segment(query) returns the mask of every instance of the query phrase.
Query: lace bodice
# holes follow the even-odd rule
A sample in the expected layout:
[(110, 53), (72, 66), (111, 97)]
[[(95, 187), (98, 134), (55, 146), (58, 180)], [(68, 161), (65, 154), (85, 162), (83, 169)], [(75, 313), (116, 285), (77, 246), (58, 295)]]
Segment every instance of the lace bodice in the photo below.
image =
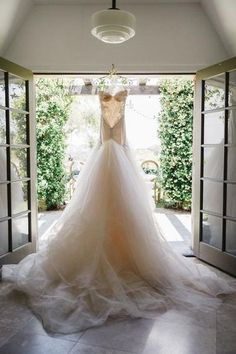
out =
[(101, 117), (100, 138), (102, 143), (110, 139), (115, 140), (119, 145), (124, 145), (126, 141), (125, 125), (124, 116), (125, 108), (125, 104), (127, 96), (127, 90), (117, 92), (115, 95), (111, 95), (110, 93), (102, 91), (99, 94), (101, 109)]

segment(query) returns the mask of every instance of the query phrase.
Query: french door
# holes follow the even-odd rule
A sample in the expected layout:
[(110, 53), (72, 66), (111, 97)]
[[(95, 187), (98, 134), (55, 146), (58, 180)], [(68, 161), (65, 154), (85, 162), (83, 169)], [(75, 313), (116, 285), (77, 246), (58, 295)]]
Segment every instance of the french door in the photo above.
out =
[(193, 169), (193, 217), (194, 251), (195, 255), (201, 259), (231, 274), (236, 276), (236, 57), (197, 72), (196, 77), (195, 105), (194, 122), (194, 135), (193, 154), (194, 158)]
[(35, 134), (35, 120), (33, 74), (32, 72), (0, 57), (0, 264), (12, 263), (16, 263), (30, 253), (35, 252), (37, 227), (36, 220), (36, 189), (35, 185), (36, 177), (35, 147), (36, 143)]

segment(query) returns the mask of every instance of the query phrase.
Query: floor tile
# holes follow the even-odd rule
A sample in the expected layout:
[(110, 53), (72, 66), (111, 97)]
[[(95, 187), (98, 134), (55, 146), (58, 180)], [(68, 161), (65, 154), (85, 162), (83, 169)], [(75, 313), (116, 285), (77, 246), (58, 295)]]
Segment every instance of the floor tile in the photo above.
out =
[(69, 353), (75, 344), (74, 342), (55, 338), (47, 337), (42, 335), (38, 335), (28, 334), (28, 335), (20, 333), (12, 338), (10, 341), (0, 348), (0, 354), (65, 354)]
[(153, 320), (141, 319), (127, 319), (119, 320), (109, 320), (102, 326), (95, 328), (88, 329), (84, 335), (80, 338), (79, 343), (83, 343), (89, 345), (99, 346), (100, 347), (109, 349), (113, 349), (135, 353), (142, 353), (144, 347), (154, 322)]
[(67, 340), (74, 341), (74, 342), (78, 341), (81, 336), (85, 333), (85, 331), (77, 332), (79, 333), (65, 334), (59, 334), (48, 332), (45, 330), (40, 319), (39, 319), (34, 316), (24, 328), (23, 331), (23, 333), (27, 334), (27, 333), (31, 334), (35, 334), (48, 336), (53, 338), (57, 338)]
[(0, 284), (0, 340), (0, 347), (5, 344), (5, 343), (28, 323), (33, 317), (32, 313), (26, 305), (26, 301), (24, 296), (18, 292), (14, 291), (8, 291), (8, 286)]
[(175, 311), (168, 311), (157, 319), (150, 334), (142, 354), (211, 354), (215, 354), (216, 349), (215, 338), (215, 328), (208, 327), (207, 325), (203, 327), (201, 325), (197, 326), (197, 321), (193, 318), (187, 317)]
[(224, 302), (217, 312), (216, 335), (216, 349), (217, 354), (236, 354), (236, 324), (235, 326), (236, 320), (236, 300), (235, 296), (231, 296)]
[(2, 325), (0, 327), (0, 354), (1, 352), (1, 347), (7, 343), (18, 331), (19, 333), (19, 329), (15, 330), (10, 327), (6, 327)]
[(133, 353), (125, 351), (121, 351), (113, 349), (108, 349), (96, 346), (87, 345), (82, 343), (77, 343), (73, 348), (70, 353), (71, 354), (133, 354)]
[(28, 307), (26, 303), (26, 297), (21, 293), (15, 290), (7, 290), (7, 287), (0, 287), (0, 306), (1, 316), (0, 321), (5, 323), (3, 324), (7, 325), (7, 323), (8, 323), (12, 325), (12, 318), (15, 317), (15, 320), (26, 321), (28, 321), (30, 317), (31, 319), (32, 317), (32, 313)]

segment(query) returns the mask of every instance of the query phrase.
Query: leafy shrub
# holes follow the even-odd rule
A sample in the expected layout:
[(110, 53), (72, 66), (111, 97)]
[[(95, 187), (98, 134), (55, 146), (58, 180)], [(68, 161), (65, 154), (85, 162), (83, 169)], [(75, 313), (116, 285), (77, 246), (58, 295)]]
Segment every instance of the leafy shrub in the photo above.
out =
[(70, 106), (72, 102), (72, 98), (69, 93), (62, 79), (55, 79), (39, 78), (36, 83), (36, 115), (37, 127), (36, 131), (37, 139), (37, 188), (39, 203), (39, 205), (43, 205), (48, 209), (58, 208), (64, 202), (65, 192), (65, 179), (66, 179), (63, 162), (65, 155), (65, 138), (64, 127), (68, 119), (70, 110)]
[(192, 182), (192, 135), (193, 113), (193, 81), (184, 79), (173, 78), (161, 81), (160, 86), (160, 95), (161, 111), (159, 115), (159, 135), (161, 143), (160, 163), (161, 173), (161, 181), (167, 201), (174, 207), (180, 208), (189, 209), (191, 205), (191, 198), (192, 192), (191, 188)]

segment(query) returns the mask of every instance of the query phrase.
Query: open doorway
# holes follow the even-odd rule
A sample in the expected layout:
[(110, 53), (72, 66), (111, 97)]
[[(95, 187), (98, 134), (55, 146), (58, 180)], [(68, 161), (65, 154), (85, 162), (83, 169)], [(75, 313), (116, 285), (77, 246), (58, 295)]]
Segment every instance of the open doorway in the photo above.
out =
[[(77, 179), (92, 150), (99, 140), (100, 114), (99, 100), (94, 82), (95, 76), (58, 75), (36, 76), (37, 110), (38, 163), (39, 218), (38, 222), (40, 239), (43, 243), (45, 232), (53, 226), (72, 196), (76, 185)], [(161, 162), (168, 164), (168, 160), (162, 150), (166, 143), (166, 131), (170, 136), (169, 121), (165, 119), (166, 109), (171, 101), (175, 102), (178, 95), (183, 102), (188, 98), (193, 107), (193, 75), (167, 75), (163, 76), (151, 75), (134, 75), (128, 79), (132, 82), (126, 105), (126, 124), (128, 141), (135, 154), (137, 164), (142, 168), (147, 185), (152, 194), (156, 208), (154, 214), (157, 222), (164, 236), (179, 253), (188, 256), (192, 256), (191, 217), (191, 198), (188, 193), (185, 200), (181, 197), (182, 204), (176, 195), (183, 193), (175, 185), (167, 186), (163, 180), (163, 168)], [(61, 136), (61, 141), (56, 140), (58, 144), (57, 152), (61, 159), (61, 165), (57, 172), (58, 182), (50, 169), (49, 159), (45, 156), (45, 165), (41, 158), (45, 153), (45, 149), (50, 151), (51, 145), (55, 145), (54, 135)], [(183, 81), (188, 82), (189, 88), (192, 84), (192, 91), (184, 96)], [(63, 125), (59, 133), (56, 120), (61, 113), (63, 117)], [(44, 176), (50, 170), (52, 183), (58, 186), (58, 189), (49, 186), (51, 179)], [(51, 106), (46, 112), (51, 112), (52, 116), (48, 115), (45, 123), (45, 111), (48, 101)], [(171, 132), (174, 139), (180, 139), (182, 134)], [(192, 144), (191, 133), (184, 145)], [(45, 141), (44, 132), (49, 132), (48, 141)], [(187, 183), (186, 190), (191, 186), (191, 178)], [(52, 106), (58, 104), (58, 108), (53, 111)], [(184, 175), (180, 170), (180, 183)], [(65, 96), (64, 103), (60, 102), (63, 97), (63, 91)], [(56, 97), (48, 100), (48, 94)], [(52, 195), (46, 192), (48, 185)], [(171, 93), (175, 86), (178, 92)], [(192, 131), (192, 119), (189, 130)], [(187, 158), (191, 164), (191, 155)], [(176, 119), (172, 124), (176, 126)], [(51, 119), (55, 122), (50, 125)], [(64, 113), (59, 110), (63, 110), (64, 105)], [(178, 167), (174, 169), (178, 172)], [(59, 196), (58, 200), (55, 195)]]
[[(195, 100), (193, 152), (194, 161), (193, 168), (193, 183), (191, 184), (192, 164), (189, 172), (189, 182), (190, 200), (192, 197), (191, 186), (193, 186), (193, 205), (192, 216), (194, 244), (194, 253), (197, 257), (230, 273), (235, 275), (235, 198), (232, 198), (235, 184), (235, 161), (234, 157), (235, 139), (235, 57), (197, 72), (195, 83)], [(1, 208), (0, 225), (1, 242), (0, 247), (0, 264), (16, 263), (29, 254), (36, 251), (36, 243), (38, 231), (37, 222), (36, 171), (39, 166), (39, 160), (36, 164), (36, 144), (39, 140), (35, 133), (36, 128), (34, 90), (35, 85), (33, 72), (7, 60), (0, 58), (0, 121), (1, 139), (0, 144), (2, 169), (0, 175)], [(183, 90), (179, 90), (175, 98), (170, 98), (166, 101), (168, 110), (172, 106), (172, 115), (165, 115), (173, 120), (169, 124), (169, 133), (178, 120), (180, 110), (186, 106), (186, 101), (182, 95)], [(147, 76), (151, 79), (156, 75), (139, 75), (138, 84), (132, 86), (133, 94), (137, 94), (137, 90), (142, 94), (151, 87), (142, 79)], [(167, 175), (166, 181), (169, 182), (169, 177), (178, 182), (175, 154), (171, 150), (168, 155), (174, 160), (167, 165), (173, 167), (175, 173)], [(53, 130), (55, 134), (52, 140), (54, 149), (49, 150), (50, 156), (59, 156), (55, 153), (56, 141), (65, 135)], [(41, 109), (46, 124), (51, 121), (52, 115), (45, 103)], [(91, 85), (84, 81), (80, 93), (91, 94)], [(220, 152), (215, 159), (210, 158), (216, 169), (209, 168), (209, 156), (216, 156), (208, 152)], [(43, 102), (53, 102), (52, 98), (45, 89), (46, 98)], [(167, 139), (165, 147), (160, 150), (165, 152), (172, 148)], [(56, 95), (58, 101), (65, 104), (65, 95)], [(57, 170), (63, 173), (63, 166), (56, 161)], [(193, 102), (193, 90), (192, 92), (190, 116), (192, 120)], [(182, 152), (186, 150), (176, 144), (176, 149)], [(65, 179), (61, 178), (59, 185), (63, 184), (66, 189)], [(182, 114), (182, 124), (186, 123), (186, 115)], [(56, 152), (65, 153), (65, 147), (56, 150)], [(217, 202), (208, 204), (214, 200), (213, 195), (217, 195)], [(150, 172), (150, 167), (145, 166), (145, 172)], [(53, 187), (54, 198), (59, 198)], [(182, 135), (183, 127), (176, 130)], [(176, 103), (180, 97), (181, 101), (177, 108)], [(192, 146), (192, 139), (189, 139), (190, 145), (190, 151)], [(214, 135), (214, 142), (208, 139)], [(63, 119), (64, 114), (64, 110), (60, 110)], [(48, 168), (49, 176), (53, 170)], [(208, 189), (209, 185), (218, 187)], [(37, 103), (37, 115), (40, 110)], [(219, 128), (216, 133), (216, 121)], [(171, 90), (171, 95), (175, 92), (177, 90)], [(53, 103), (53, 109), (58, 107)], [(47, 140), (43, 136), (43, 143)], [(79, 79), (84, 79), (80, 74)], [(60, 205), (57, 200), (56, 206)]]

